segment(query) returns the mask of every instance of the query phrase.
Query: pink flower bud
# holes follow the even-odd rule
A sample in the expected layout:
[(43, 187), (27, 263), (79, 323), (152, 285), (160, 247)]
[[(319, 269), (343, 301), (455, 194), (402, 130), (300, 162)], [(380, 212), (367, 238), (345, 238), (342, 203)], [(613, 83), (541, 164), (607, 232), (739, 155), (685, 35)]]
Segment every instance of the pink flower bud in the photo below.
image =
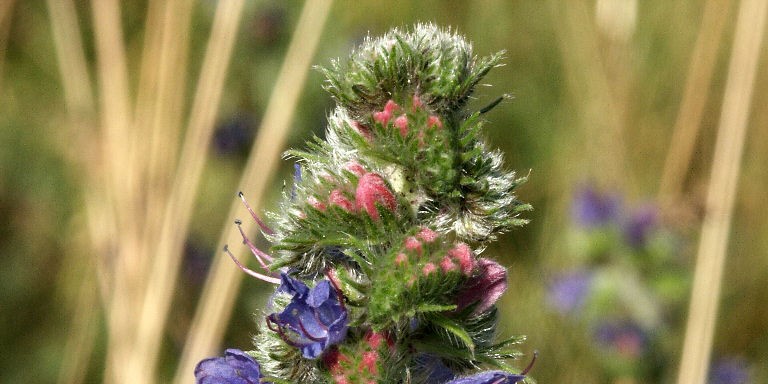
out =
[(421, 242), (415, 237), (411, 236), (405, 239), (405, 248), (410, 251), (416, 252), (417, 254), (421, 255), (422, 251), (422, 247)]
[(378, 220), (380, 216), (376, 206), (376, 202), (393, 211), (396, 209), (397, 205), (396, 199), (392, 192), (388, 189), (383, 179), (377, 173), (365, 173), (359, 180), (355, 195), (356, 203), (358, 208), (366, 211), (373, 220)]
[(422, 269), (422, 272), (424, 276), (427, 276), (432, 273), (436, 270), (436, 266), (433, 263), (429, 262), (430, 263), (426, 263)]
[(360, 164), (356, 162), (352, 161), (345, 164), (344, 168), (349, 171), (357, 175), (358, 177), (363, 176), (366, 172), (365, 168)]
[(404, 137), (407, 135), (408, 129), (408, 120), (407, 116), (404, 114), (396, 118), (394, 122), (395, 127), (399, 129), (401, 136)]
[(412, 103), (414, 110), (421, 109), (423, 106), (423, 102), (417, 94), (414, 94), (412, 99)]
[(325, 211), (326, 209), (326, 205), (322, 202), (318, 200), (313, 196), (309, 196), (311, 197), (308, 197), (307, 201), (311, 206), (320, 211)]
[(374, 112), (373, 117), (375, 121), (385, 126), (386, 126), (393, 115), (396, 109), (400, 108), (393, 100), (389, 100), (386, 104), (383, 111), (378, 112)]
[(454, 246), (454, 248), (448, 251), (449, 256), (450, 256), (459, 263), (462, 273), (467, 276), (470, 276), (474, 267), (474, 260), (472, 252), (468, 245), (464, 243), (459, 243)]
[(404, 253), (399, 253), (396, 257), (395, 259), (395, 263), (399, 266), (400, 266), (407, 262), (408, 258)]
[(443, 271), (447, 273), (447, 272), (451, 272), (456, 270), (457, 268), (456, 264), (454, 263), (452, 259), (447, 256), (445, 256), (440, 263), (440, 266)]
[(384, 108), (384, 112), (389, 113), (390, 115), (394, 113), (399, 107), (397, 103), (396, 103), (391, 99), (387, 101)]
[(366, 371), (374, 375), (378, 374), (377, 373), (377, 365), (376, 365), (378, 358), (378, 353), (374, 351), (368, 351), (363, 353), (362, 359), (358, 368), (358, 371), (362, 373)]
[(355, 129), (368, 141), (372, 141), (372, 134), (370, 128), (357, 121), (352, 121), (352, 124)]
[(330, 204), (340, 207), (348, 212), (354, 212), (354, 204), (346, 197), (342, 191), (335, 189), (330, 193), (329, 200)]
[(431, 243), (433, 242), (437, 239), (438, 235), (436, 232), (426, 227), (423, 227), (417, 235), (417, 237), (427, 243)]
[(430, 115), (428, 118), (427, 123), (427, 127), (430, 128), (434, 127), (441, 128), (443, 127), (442, 123), (439, 117), (438, 117), (434, 115)]
[(469, 279), (464, 287), (458, 295), (457, 310), (460, 310), (474, 303), (478, 303), (476, 307), (473, 311), (473, 315), (477, 315), (491, 308), (501, 296), (507, 288), (507, 276), (506, 269), (501, 265), (494, 261), (487, 259), (479, 259), (476, 264), (477, 273)]

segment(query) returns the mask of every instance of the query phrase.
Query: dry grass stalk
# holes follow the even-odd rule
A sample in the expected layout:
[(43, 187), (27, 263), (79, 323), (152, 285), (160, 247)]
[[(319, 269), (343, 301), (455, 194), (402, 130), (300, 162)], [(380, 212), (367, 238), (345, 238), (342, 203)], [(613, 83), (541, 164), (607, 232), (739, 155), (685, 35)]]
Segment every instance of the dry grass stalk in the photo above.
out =
[[(304, 82), (331, 6), (332, 0), (306, 1), (275, 85), (248, 162), (239, 185), (252, 199), (254, 207), (258, 209), (274, 172), (289, 129)], [(174, 382), (179, 383), (189, 382), (196, 363), (201, 359), (214, 352), (220, 342), (229, 319), (238, 287), (243, 274), (228, 260), (219, 256), (215, 259), (189, 332), (188, 338)], [(239, 201), (234, 202), (227, 215), (228, 219), (221, 236), (219, 248), (228, 243), (235, 244), (241, 242), (238, 231), (232, 229), (231, 221), (242, 208)], [(244, 230), (251, 231), (254, 225), (247, 220), (243, 222)], [(243, 253), (243, 249), (233, 248), (233, 252)]]
[(707, 207), (700, 239), (682, 358), (677, 383), (682, 384), (696, 384), (705, 382), (711, 353), (723, 272), (742, 156), (758, 61), (763, 39), (768, 2), (761, 0), (743, 0), (740, 5), (732, 51), (708, 190)]
[(658, 194), (658, 200), (666, 205), (672, 205), (678, 200), (683, 188), (686, 175), (690, 167), (690, 162), (701, 125), (702, 118), (709, 93), (726, 23), (730, 14), (731, 2), (720, 0), (709, 0), (705, 3), (701, 24), (692, 55), (683, 97), (674, 127), (664, 166)]
[[(135, 350), (132, 356), (132, 371), (141, 376), (136, 379), (143, 383), (153, 382), (159, 350), (181, 259), (183, 243), (186, 237), (197, 187), (202, 171), (224, 85), (228, 64), (242, 12), (244, 0), (219, 2), (201, 73), (189, 123), (183, 143), (179, 169), (175, 176), (170, 194), (162, 208), (157, 247), (152, 253), (152, 261), (139, 319)], [(169, 116), (155, 120), (159, 123), (174, 119), (174, 109), (163, 112)], [(177, 54), (169, 54), (166, 60), (168, 70), (173, 70), (172, 63)], [(163, 129), (164, 125), (157, 125), (154, 129)]]
[(92, 161), (88, 161), (92, 154), (84, 149), (90, 147), (85, 138), (93, 128), (94, 106), (91, 82), (89, 76), (79, 29), (74, 3), (67, 0), (48, 0), (47, 4), (63, 87), (65, 104), (69, 117), (67, 140), (67, 148), (79, 148), (79, 151), (69, 151), (70, 159), (86, 172), (81, 181), (84, 185), (85, 207), (92, 249), (95, 253), (90, 257), (79, 257), (72, 261), (82, 265), (72, 267), (82, 273), (83, 280), (76, 300), (62, 359), (58, 382), (62, 384), (73, 384), (82, 382), (87, 371), (98, 328), (98, 291), (104, 298), (106, 293), (104, 281), (98, 286), (96, 279), (104, 276), (104, 270), (96, 270), (104, 265), (97, 257), (105, 254), (114, 235), (114, 218), (103, 200), (103, 192), (98, 186), (103, 184), (103, 171)]

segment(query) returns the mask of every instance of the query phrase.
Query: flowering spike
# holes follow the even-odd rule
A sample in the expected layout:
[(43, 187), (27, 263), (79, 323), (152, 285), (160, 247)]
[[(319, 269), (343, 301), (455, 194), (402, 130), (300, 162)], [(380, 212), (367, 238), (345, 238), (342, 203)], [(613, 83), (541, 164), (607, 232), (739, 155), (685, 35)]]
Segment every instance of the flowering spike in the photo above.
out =
[[(243, 272), (280, 285), (270, 299), (266, 317), (261, 318), (263, 331), (255, 335), (253, 357), (262, 364), (264, 377), (251, 382), (365, 384), (388, 383), (433, 384), (512, 384), (524, 379), (530, 367), (519, 374), (501, 371), (466, 373), (470, 368), (517, 355), (513, 341), (494, 342), (498, 313), (492, 309), (506, 287), (506, 268), (490, 259), (478, 259), (475, 253), (499, 235), (526, 222), (517, 216), (529, 207), (516, 199), (514, 189), (524, 181), (505, 169), (501, 152), (490, 150), (483, 139), (481, 111), (468, 110), (466, 103), (487, 71), (498, 65), (502, 54), (476, 58), (469, 43), (453, 32), (424, 23), (409, 30), (396, 29), (379, 38), (369, 38), (345, 61), (334, 61), (327, 70), (326, 88), (336, 100), (325, 134), (301, 150), (288, 151), (288, 156), (297, 159), (291, 193), (284, 193), (281, 208), (273, 214), (274, 232), (245, 204), (272, 244), (274, 259), (254, 246), (238, 224), (243, 239), (264, 268), (284, 271), (278, 278), (248, 270), (226, 250)], [(507, 366), (502, 360), (493, 366)]]

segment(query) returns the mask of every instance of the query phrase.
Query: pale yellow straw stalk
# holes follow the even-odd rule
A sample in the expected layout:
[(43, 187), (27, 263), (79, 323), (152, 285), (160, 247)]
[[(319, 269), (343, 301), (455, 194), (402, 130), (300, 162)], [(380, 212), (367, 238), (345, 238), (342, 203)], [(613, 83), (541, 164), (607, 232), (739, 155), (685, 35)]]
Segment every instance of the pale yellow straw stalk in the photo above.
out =
[[(267, 190), (267, 186), (277, 167), (280, 152), (283, 147), (307, 74), (331, 6), (332, 0), (318, 0), (305, 3), (271, 96), (247, 165), (240, 182), (239, 186), (252, 200), (254, 208), (258, 209)], [(211, 271), (205, 285), (175, 377), (174, 383), (189, 383), (197, 362), (213, 353), (220, 342), (227, 325), (243, 273), (219, 254), (214, 260)], [(230, 209), (219, 243), (219, 248), (228, 243), (241, 243), (239, 232), (233, 229), (231, 223), (241, 209), (240, 201), (236, 199)], [(242, 228), (249, 232), (253, 227), (250, 221), (245, 221)], [(242, 253), (244, 249), (232, 248), (233, 252)]]
[(93, 0), (91, 3), (96, 47), (101, 123), (103, 136), (102, 141), (103, 161), (106, 165), (108, 182), (106, 187), (110, 205), (115, 211), (119, 233), (117, 252), (114, 256), (114, 267), (110, 274), (112, 282), (108, 306), (108, 343), (105, 379), (106, 383), (119, 382), (124, 376), (125, 360), (129, 354), (134, 335), (131, 319), (131, 309), (138, 305), (139, 261), (135, 256), (140, 249), (138, 234), (139, 223), (136, 215), (135, 202), (135, 191), (126, 187), (120, 173), (125, 154), (131, 152), (128, 145), (129, 114), (130, 106), (127, 67), (123, 39), (119, 3), (115, 0)]
[(744, 0), (740, 5), (718, 132), (708, 190), (706, 211), (700, 239), (682, 357), (677, 384), (698, 384), (706, 382), (715, 326), (723, 272), (742, 156), (759, 55), (761, 50), (768, 4), (765, 0)]
[[(226, 77), (229, 62), (244, 4), (244, 0), (219, 1), (214, 19), (214, 23), (203, 63), (179, 162), (180, 166), (174, 179), (170, 195), (164, 208), (157, 248), (153, 252), (149, 276), (139, 315), (138, 329), (134, 349), (128, 364), (134, 382), (149, 383), (154, 382), (157, 360), (181, 259), (183, 243), (187, 233), (196, 191), (203, 167)], [(171, 54), (162, 60), (170, 71), (175, 54)], [(156, 125), (154, 129), (163, 129), (162, 125)], [(155, 111), (163, 114), (173, 111)], [(165, 120), (156, 120), (157, 124)], [(165, 76), (170, 75), (166, 70)]]
[(666, 206), (676, 203), (682, 190), (700, 128), (703, 114), (710, 90), (719, 50), (721, 45), (723, 32), (730, 13), (731, 2), (720, 0), (708, 0), (705, 4), (700, 28), (692, 54), (686, 82), (682, 99), (665, 161), (658, 194), (658, 200)]
[(73, 305), (73, 313), (63, 354), (58, 379), (59, 384), (72, 384), (81, 383), (85, 377), (98, 328), (98, 293), (105, 295), (104, 282), (99, 286), (96, 281), (97, 277), (104, 277), (105, 270), (96, 271), (103, 265), (97, 257), (105, 254), (109, 243), (115, 237), (114, 216), (105, 203), (103, 188), (98, 187), (104, 183), (102, 170), (93, 161), (88, 162), (90, 152), (86, 150), (88, 143), (84, 137), (93, 131), (94, 106), (91, 81), (90, 81), (74, 4), (71, 0), (48, 0), (47, 4), (51, 27), (64, 94), (64, 99), (69, 118), (66, 143), (67, 148), (80, 148), (80, 151), (69, 151), (75, 163), (85, 171), (81, 182), (86, 186), (83, 191), (85, 198), (84, 202), (93, 255), (89, 257), (78, 257), (72, 261), (82, 266), (74, 266), (82, 275), (82, 281), (76, 301)]

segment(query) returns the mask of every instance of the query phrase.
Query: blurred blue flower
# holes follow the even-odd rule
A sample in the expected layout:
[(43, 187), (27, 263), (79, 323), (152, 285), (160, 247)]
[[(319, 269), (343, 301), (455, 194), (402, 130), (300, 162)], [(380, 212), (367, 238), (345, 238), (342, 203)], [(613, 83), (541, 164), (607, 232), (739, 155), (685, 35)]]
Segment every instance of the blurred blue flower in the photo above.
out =
[(653, 230), (657, 220), (657, 208), (651, 205), (646, 205), (634, 211), (627, 221), (624, 227), (624, 233), (625, 241), (631, 246), (635, 248), (641, 248), (645, 246), (648, 238), (649, 233)]
[(648, 336), (635, 322), (624, 320), (616, 322), (606, 322), (598, 326), (595, 331), (595, 337), (598, 343), (610, 349), (627, 358), (636, 358), (642, 356), (646, 349), (648, 341)]
[(572, 216), (576, 223), (587, 228), (593, 228), (603, 226), (617, 219), (620, 208), (620, 200), (618, 196), (600, 193), (591, 186), (587, 186), (580, 189), (575, 195), (572, 204)]
[(255, 128), (254, 118), (246, 114), (236, 114), (217, 126), (214, 133), (212, 144), (215, 150), (218, 155), (227, 155), (247, 152), (252, 141)]
[(710, 368), (709, 379), (708, 384), (746, 384), (751, 382), (748, 366), (745, 360), (738, 358), (725, 358), (714, 361)]
[(524, 379), (525, 375), (519, 375), (501, 371), (486, 371), (474, 375), (456, 379), (446, 383), (447, 384), (514, 384)]
[(340, 295), (328, 280), (322, 280), (311, 290), (301, 281), (282, 273), (281, 278), (282, 282), (277, 291), (294, 296), (288, 306), (280, 313), (273, 313), (267, 317), (267, 323), (270, 329), (278, 333), (285, 342), (300, 349), (304, 358), (315, 359), (330, 346), (341, 342), (346, 336), (348, 325), (347, 312), (340, 300)]
[(256, 384), (261, 383), (260, 379), (263, 377), (260, 371), (260, 365), (252, 357), (241, 350), (237, 349), (227, 349), (225, 352), (225, 357), (217, 357), (205, 359), (200, 362), (195, 369), (196, 384)]
[(592, 274), (585, 270), (576, 270), (561, 275), (557, 277), (550, 283), (547, 295), (547, 301), (550, 307), (563, 314), (573, 313), (581, 308), (584, 304), (589, 293), (592, 283)]

